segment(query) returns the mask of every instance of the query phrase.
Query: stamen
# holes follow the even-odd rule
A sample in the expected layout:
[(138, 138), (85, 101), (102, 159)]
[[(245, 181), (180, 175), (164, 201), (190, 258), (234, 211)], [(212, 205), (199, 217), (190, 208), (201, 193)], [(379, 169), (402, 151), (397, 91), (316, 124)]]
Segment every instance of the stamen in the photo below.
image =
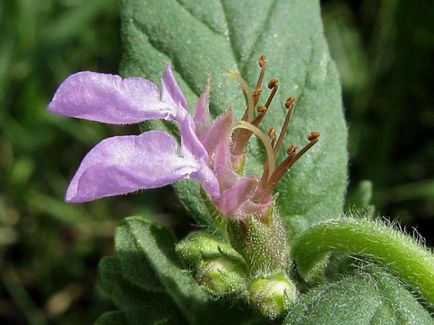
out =
[(255, 106), (252, 92), (246, 81), (236, 72), (232, 70), (231, 69), (228, 73), (229, 76), (234, 79), (239, 83), (245, 94), (247, 105), (247, 109), (244, 115), (243, 120), (244, 118), (247, 122), (251, 122), (253, 119), (253, 114), (254, 108)]
[(278, 80), (274, 79), (273, 79), (269, 82), (268, 87), (269, 89), (273, 89), (272, 90), (264, 106), (268, 108), (270, 105), (278, 89)]
[(239, 125), (234, 128), (237, 129), (245, 129), (250, 131), (256, 135), (262, 142), (265, 148), (267, 156), (267, 162), (270, 174), (272, 174), (275, 170), (276, 166), (274, 165), (276, 164), (275, 157), (271, 143), (268, 137), (265, 133), (255, 126), (249, 123), (241, 120)]
[(271, 144), (273, 148), (274, 146), (277, 138), (276, 136), (276, 132), (275, 128), (270, 128), (268, 132), (268, 135), (271, 141)]
[(278, 139), (275, 146), (274, 147), (274, 152), (276, 156), (278, 152), (279, 151), (282, 144), (288, 128), (289, 123), (295, 103), (296, 99), (292, 96), (291, 96), (289, 97), (288, 97), (285, 103), (285, 107), (287, 108), (287, 111), (284, 122), (280, 131)]
[[(234, 135), (233, 140), (232, 154), (237, 155), (241, 154), (243, 153), (250, 138), (252, 136), (252, 132), (248, 130), (244, 129), (240, 129), (236, 131)], [(262, 106), (258, 108), (258, 113), (259, 113), (251, 122), (251, 124), (257, 127), (259, 126), (265, 116), (266, 111), (267, 113), (267, 108), (264, 106)]]
[(288, 157), (281, 163), (277, 167), (274, 172), (270, 173), (271, 175), (267, 182), (262, 183), (260, 188), (255, 196), (257, 198), (263, 198), (269, 195), (274, 187), (277, 183), (284, 175), (295, 163), (299, 159), (311, 148), (319, 141), (320, 132), (311, 132), (308, 137), (309, 143), (302, 148), (299, 152), (296, 152), (297, 146), (295, 145), (290, 145), (287, 150)]
[(260, 68), (260, 73), (258, 78), (253, 96), (254, 104), (256, 106), (260, 96), (262, 83), (265, 75), (266, 62), (266, 58), (264, 54), (259, 57), (258, 64)]

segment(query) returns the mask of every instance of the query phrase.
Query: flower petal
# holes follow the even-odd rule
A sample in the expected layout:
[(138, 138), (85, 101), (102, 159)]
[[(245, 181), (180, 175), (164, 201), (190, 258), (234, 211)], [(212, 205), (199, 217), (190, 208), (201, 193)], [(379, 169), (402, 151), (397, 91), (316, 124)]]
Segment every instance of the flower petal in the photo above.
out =
[(174, 77), (172, 69), (170, 63), (167, 65), (162, 77), (162, 89), (161, 100), (169, 103), (173, 105), (180, 104), (183, 108), (188, 109), (188, 105), (186, 100), (183, 94)]
[(216, 147), (213, 157), (214, 160), (213, 163), (214, 164), (213, 169), (216, 176), (219, 181), (220, 189), (222, 192), (233, 186), (239, 176), (234, 172), (231, 158), (230, 145), (232, 139), (228, 138), (223, 141), (220, 141)]
[(227, 140), (231, 138), (232, 131), (233, 127), (233, 114), (231, 109), (229, 108), (224, 115), (219, 116), (202, 136), (200, 139), (203, 145), (207, 151), (210, 156), (213, 156), (216, 148), (219, 143), (223, 142), (227, 143)]
[(194, 120), (196, 127), (196, 133), (201, 140), (202, 137), (210, 127), (212, 123), (210, 114), (209, 109), (209, 90), (210, 86), (208, 84), (205, 89), (201, 94), (196, 104), (194, 116)]
[(178, 180), (189, 178), (191, 174), (197, 172), (201, 166), (196, 160), (189, 155), (185, 156), (178, 153), (179, 147), (175, 139), (165, 132), (161, 131), (149, 131), (136, 136), (122, 136), (109, 138), (101, 142), (90, 151), (83, 160), (78, 170), (72, 180), (67, 191), (65, 201), (70, 202), (84, 202), (108, 196), (130, 193), (141, 189), (154, 188), (173, 183)]
[(56, 92), (48, 108), (50, 112), (58, 114), (112, 124), (129, 124), (136, 123), (151, 119), (161, 119), (172, 120), (176, 115), (177, 107), (161, 101), (159, 89), (150, 81), (142, 78), (136, 77), (122, 79), (120, 76), (85, 71), (77, 73), (70, 76), (62, 83)]
[(181, 144), (184, 150), (188, 151), (199, 160), (204, 160), (208, 163), (209, 158), (206, 150), (197, 136), (195, 130), (195, 125), (192, 116), (188, 113), (190, 112), (178, 110), (178, 116), (176, 119), (177, 124), (180, 131)]
[(225, 215), (235, 217), (235, 218), (240, 217), (236, 212), (245, 202), (251, 199), (253, 195), (258, 183), (258, 179), (255, 177), (240, 177), (236, 182), (234, 186), (227, 190), (223, 192), (219, 200), (217, 200), (217, 205), (219, 208)]

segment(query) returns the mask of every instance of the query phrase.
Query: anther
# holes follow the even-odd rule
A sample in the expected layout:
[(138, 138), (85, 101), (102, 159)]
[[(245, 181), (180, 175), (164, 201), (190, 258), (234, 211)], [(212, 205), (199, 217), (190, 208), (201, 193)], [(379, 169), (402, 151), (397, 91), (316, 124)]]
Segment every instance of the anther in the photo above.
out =
[(271, 141), (271, 144), (273, 148), (274, 146), (277, 138), (276, 136), (276, 132), (275, 128), (270, 128), (268, 132), (268, 135)]
[(287, 155), (290, 156), (294, 155), (295, 154), (297, 149), (297, 145), (293, 144), (292, 144), (288, 147), (287, 151)]
[(264, 68), (266, 63), (266, 57), (265, 55), (261, 55), (259, 58), (258, 63), (260, 67), (260, 68)]
[(316, 131), (314, 131), (310, 133), (308, 137), (309, 142), (310, 141), (314, 141), (316, 140), (320, 137), (320, 133)]
[(265, 113), (267, 111), (267, 107), (263, 106), (260, 106), (258, 109), (258, 113)]
[(296, 98), (293, 96), (291, 96), (287, 98), (285, 102), (285, 107), (288, 109), (293, 108), (294, 104), (295, 104)]
[(272, 79), (268, 84), (268, 88), (271, 89), (272, 89), (278, 84), (278, 80), (274, 79)]
[(255, 98), (259, 98), (260, 94), (261, 94), (262, 90), (261, 88), (256, 88), (253, 93), (253, 97)]

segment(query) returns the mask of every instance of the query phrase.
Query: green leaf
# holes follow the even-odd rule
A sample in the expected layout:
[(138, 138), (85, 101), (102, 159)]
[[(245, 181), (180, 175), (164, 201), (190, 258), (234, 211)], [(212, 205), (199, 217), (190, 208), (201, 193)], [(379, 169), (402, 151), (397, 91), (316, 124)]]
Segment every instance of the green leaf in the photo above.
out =
[(103, 314), (99, 317), (95, 323), (95, 325), (116, 325), (125, 324), (127, 321), (125, 316), (123, 312), (121, 311), (110, 311), (112, 312), (107, 312)]
[(285, 320), (284, 324), (381, 324), (432, 324), (431, 316), (401, 284), (397, 279), (376, 267), (368, 267), (368, 272), (358, 271), (356, 275), (344, 277), (339, 282), (324, 284), (308, 292), (295, 306)]
[(188, 272), (181, 269), (179, 259), (175, 252), (175, 238), (170, 228), (166, 226), (153, 223), (140, 217), (130, 217), (123, 220), (116, 232), (115, 242), (116, 250), (116, 257), (104, 258), (100, 266), (100, 280), (101, 286), (112, 298), (115, 304), (127, 315), (129, 322), (135, 323), (148, 317), (155, 319), (163, 317), (169, 317), (169, 323), (180, 322), (184, 319), (190, 324), (202, 324), (204, 317), (215, 321), (236, 324), (242, 319), (250, 316), (238, 310), (211, 300), (208, 296), (199, 286)]
[[(237, 69), (250, 84), (254, 84), (258, 74), (257, 59), (261, 53), (268, 56), (267, 78), (278, 78), (280, 87), (276, 100), (264, 121), (263, 129), (281, 126), (285, 112), (282, 102), (292, 94), (298, 99), (290, 129), (285, 144), (296, 143), (301, 145), (307, 142), (306, 135), (313, 130), (321, 132), (321, 140), (315, 148), (299, 161), (286, 177), (279, 183), (277, 190), (280, 194), (279, 204), (281, 213), (294, 232), (298, 232), (324, 216), (333, 216), (339, 214), (342, 208), (347, 179), (346, 127), (342, 110), (340, 86), (335, 66), (331, 58), (324, 38), (318, 1), (293, 0), (289, 1), (224, 1), (214, 0), (203, 2), (187, 0), (153, 2), (140, 0), (121, 0), (122, 31), (124, 52), (121, 68), (123, 75), (144, 76), (157, 82), (167, 62), (171, 61), (175, 69), (175, 75), (186, 95), (191, 107), (206, 84), (210, 72), (212, 76), (211, 110), (216, 115), (222, 113), (228, 105), (232, 106), (237, 118), (241, 118), (245, 107), (243, 95), (234, 82), (224, 75), (228, 69)], [(176, 189), (182, 202), (199, 222), (209, 222), (210, 211), (200, 194), (199, 186), (191, 182), (178, 182)], [(249, 173), (260, 174), (265, 157), (264, 151), (258, 141), (252, 140), (247, 167)]]
[[(123, 276), (118, 258), (114, 257), (106, 257), (101, 260), (99, 267), (99, 282), (104, 292), (110, 296), (117, 307), (122, 311), (127, 319), (129, 324), (152, 324), (163, 321), (181, 322), (182, 317), (168, 295), (164, 293), (157, 293), (144, 290), (128, 282)], [(119, 314), (116, 314), (115, 320), (120, 318)], [(113, 319), (114, 315), (109, 318)]]

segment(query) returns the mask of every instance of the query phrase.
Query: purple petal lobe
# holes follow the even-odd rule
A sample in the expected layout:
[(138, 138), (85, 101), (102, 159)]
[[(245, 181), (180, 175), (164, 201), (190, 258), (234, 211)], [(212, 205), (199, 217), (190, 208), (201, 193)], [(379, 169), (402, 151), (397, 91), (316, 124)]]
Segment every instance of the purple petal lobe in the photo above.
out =
[(176, 115), (176, 106), (161, 101), (159, 89), (150, 81), (137, 77), (123, 79), (119, 76), (115, 75), (90, 72), (79, 72), (68, 77), (60, 86), (56, 92), (48, 108), (50, 112), (58, 114), (112, 124), (130, 124), (152, 119), (161, 119), (172, 120)]
[(213, 169), (216, 176), (219, 181), (220, 189), (222, 192), (229, 188), (233, 186), (236, 181), (238, 177), (235, 173), (233, 169), (231, 158), (230, 145), (230, 138), (228, 138), (224, 141), (220, 141), (216, 148), (213, 156), (214, 160), (214, 165)]
[(197, 101), (194, 115), (194, 119), (196, 126), (196, 133), (201, 140), (202, 137), (210, 127), (212, 122), (211, 123), (211, 118), (209, 110), (209, 84), (202, 93)]
[(220, 116), (215, 120), (210, 128), (204, 133), (200, 139), (203, 145), (207, 151), (210, 156), (212, 156), (217, 146), (221, 142), (227, 142), (227, 139), (230, 139), (233, 127), (233, 114), (231, 109), (228, 109), (225, 114)]
[(196, 172), (191, 175), (190, 178), (199, 181), (203, 189), (206, 191), (210, 198), (214, 199), (214, 200), (219, 198), (220, 196), (220, 188), (219, 182), (216, 176), (213, 171), (209, 168), (207, 164), (203, 163), (201, 168)]
[(184, 149), (189, 152), (199, 160), (205, 160), (208, 164), (208, 154), (206, 150), (197, 136), (195, 130), (195, 126), (194, 121), (191, 115), (186, 111), (178, 110), (178, 115), (177, 119), (178, 127), (180, 131), (181, 139), (181, 144)]
[(228, 216), (234, 217), (238, 217), (237, 211), (246, 201), (250, 200), (253, 195), (257, 185), (258, 181), (256, 177), (240, 177), (234, 186), (222, 193), (222, 194), (219, 200), (217, 200), (217, 204), (219, 208), (222, 212)]
[(172, 105), (180, 104), (183, 108), (188, 109), (188, 105), (186, 100), (183, 94), (174, 77), (172, 69), (170, 64), (167, 65), (162, 77), (162, 89), (161, 100), (169, 103)]
[(190, 175), (198, 171), (201, 166), (197, 161), (188, 154), (181, 156), (176, 140), (166, 133), (161, 131), (149, 131), (136, 136), (122, 136), (109, 138), (99, 143), (86, 155), (71, 182), (67, 191), (65, 201), (70, 202), (84, 202), (104, 197), (128, 193), (143, 189), (160, 187), (182, 179), (190, 178)]

